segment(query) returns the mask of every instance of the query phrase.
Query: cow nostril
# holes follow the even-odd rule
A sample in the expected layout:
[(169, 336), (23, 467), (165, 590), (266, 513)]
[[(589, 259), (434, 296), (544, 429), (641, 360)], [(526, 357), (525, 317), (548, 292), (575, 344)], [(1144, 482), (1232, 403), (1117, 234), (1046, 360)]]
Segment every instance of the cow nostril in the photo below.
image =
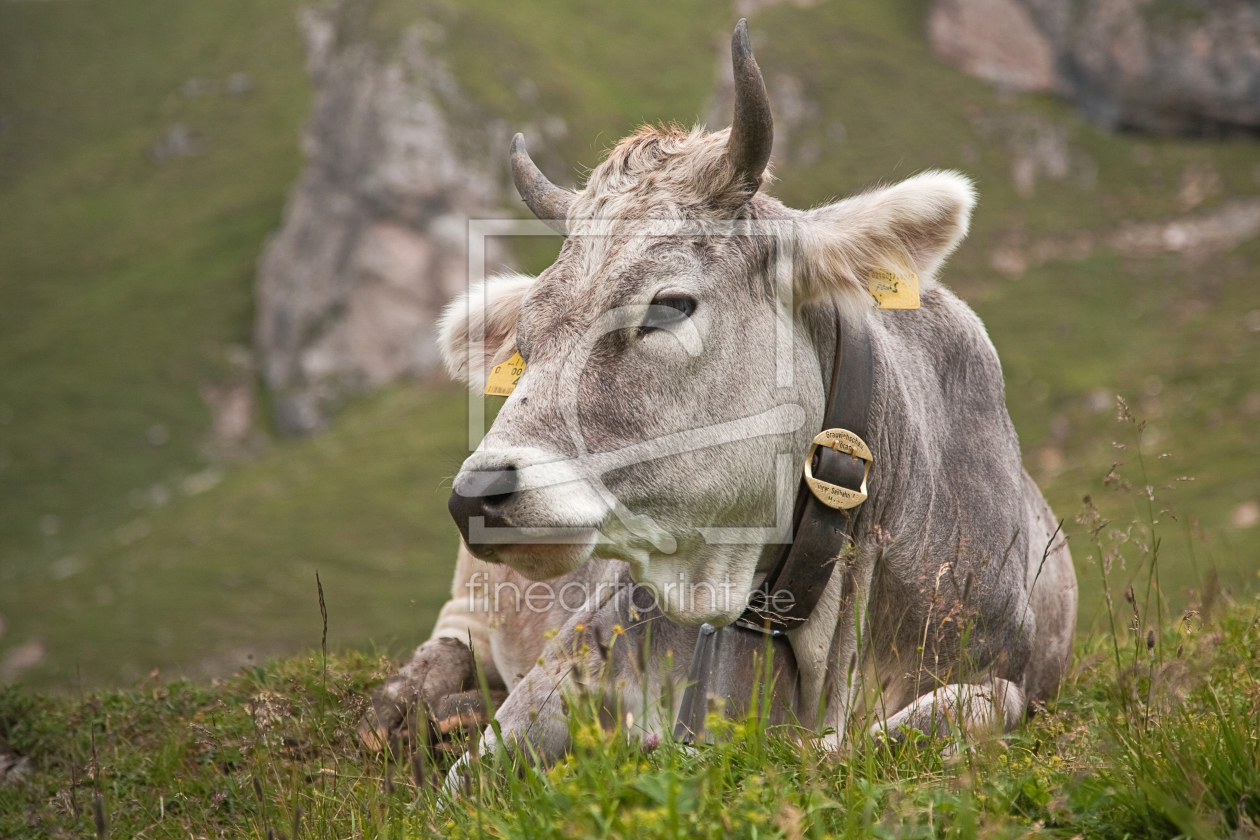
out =
[(519, 474), (514, 466), (507, 466), (499, 475), (489, 488), (485, 503), (487, 507), (501, 508), (507, 505), (519, 488)]
[(500, 510), (508, 504), (512, 498), (513, 494), (506, 493), (487, 496), (484, 501), (484, 507), (491, 510)]
[(513, 465), (494, 471), (484, 471), (476, 474), (476, 478), (470, 481), (465, 489), (465, 495), (481, 498), (481, 504), (488, 511), (500, 512), (511, 500), (519, 489), (519, 473)]
[(500, 512), (505, 508), (515, 495), (514, 491), (492, 494), (485, 497), (483, 503), (484, 508), (490, 511)]

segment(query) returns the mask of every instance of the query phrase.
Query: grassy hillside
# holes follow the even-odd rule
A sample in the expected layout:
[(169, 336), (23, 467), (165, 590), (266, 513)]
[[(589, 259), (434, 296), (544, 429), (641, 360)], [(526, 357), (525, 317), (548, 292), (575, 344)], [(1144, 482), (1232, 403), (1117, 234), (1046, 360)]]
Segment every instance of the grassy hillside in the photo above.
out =
[[(0, 649), (38, 642), (50, 658), (44, 678), (71, 682), (78, 666), (87, 681), (116, 678), (130, 642), (122, 626), (128, 613), (145, 625), (149, 646), (155, 629), (129, 598), (131, 579), (172, 602), (188, 593), (172, 579), (126, 570), (115, 549), (145, 529), (151, 501), (179, 495), (182, 480), (208, 466), (198, 451), (211, 419), (197, 387), (231, 373), (229, 348), (249, 344), (253, 266), (262, 240), (277, 224), (284, 196), (298, 169), (297, 133), (309, 99), (291, 4), (246, 2), (220, 3), (0, 3), (0, 378), (0, 612), (6, 625)], [(151, 151), (177, 125), (193, 134), (195, 155), (155, 160)], [(247, 74), (249, 90), (229, 94), (225, 82), (236, 73)], [(87, 638), (101, 645), (93, 651), (74, 647)], [(74, 635), (59, 632), (80, 619)]]
[[(128, 682), (158, 666), (194, 675), (228, 672), (249, 657), (304, 649), (318, 639), (314, 571), (325, 581), (332, 646), (400, 648), (422, 637), (445, 593), (456, 537), (445, 514), (443, 482), (463, 457), (463, 398), (451, 388), (399, 386), (353, 403), (324, 437), (301, 441), (267, 440), (252, 463), (215, 463), (205, 454), (211, 416), (198, 388), (238, 377), (250, 332), (253, 265), (299, 166), (297, 135), (310, 101), (291, 2), (0, 2), (0, 618), (0, 663), (40, 660), (20, 673), (31, 684), (63, 687)], [(1257, 146), (1250, 141), (1160, 140), (1100, 133), (1053, 99), (1003, 95), (934, 62), (922, 44), (923, 3), (831, 0), (806, 9), (786, 4), (760, 13), (752, 26), (785, 138), (774, 193), (798, 207), (933, 166), (959, 168), (975, 178), (982, 196), (972, 233), (944, 276), (982, 314), (1005, 364), (1010, 408), (1030, 466), (1072, 534), (1083, 581), (1096, 580), (1087, 538), (1074, 519), (1088, 493), (1121, 530), (1146, 508), (1102, 486), (1112, 462), (1138, 488), (1194, 477), (1161, 494), (1178, 514), (1162, 522), (1162, 587), (1175, 605), (1217, 570), (1222, 584), (1240, 589), (1260, 568), (1260, 526), (1240, 527), (1239, 507), (1260, 500), (1260, 314), (1260, 239), (1196, 258), (1123, 256), (1105, 243), (1121, 223), (1207, 212), (1260, 193)], [(523, 121), (541, 111), (563, 118), (568, 135), (552, 149), (580, 174), (613, 141), (645, 120), (695, 121), (705, 110), (733, 17), (727, 3), (687, 1), (652, 10), (580, 0), (552, 3), (470, 0), (422, 6), (444, 31), (444, 49), (460, 86), (488, 112)], [(419, 12), (420, 4), (381, 0), (370, 19), (382, 38)], [(1136, 462), (1132, 426), (1114, 422), (1116, 393), (1145, 419), (1146, 478)], [(1086, 588), (1081, 621), (1096, 622), (1099, 593)], [(1136, 554), (1117, 571), (1136, 575)]]
[(0, 690), (0, 734), (28, 764), (25, 778), (0, 790), (0, 836), (79, 836), (150, 837), (454, 837), (957, 838), (1253, 838), (1260, 820), (1260, 724), (1255, 687), (1260, 676), (1257, 603), (1232, 606), (1211, 619), (1170, 622), (1144, 646), (1096, 633), (1078, 643), (1076, 673), (1065, 683), (1061, 698), (1009, 736), (927, 749), (884, 747), (854, 727), (848, 751), (836, 756), (752, 720), (731, 724), (710, 718), (718, 743), (689, 749), (668, 739), (653, 745), (620, 729), (605, 734), (594, 725), (592, 703), (572, 697), (574, 754), (548, 770), (485, 761), (470, 768), (466, 793), (454, 803), (436, 791), (452, 761), (451, 753), (390, 760), (359, 750), (352, 735), (368, 688), (389, 664), (359, 655), (322, 662), (318, 654), (249, 669), (216, 685), (147, 682), (127, 691), (101, 691), (74, 697), (42, 697), (12, 689)]

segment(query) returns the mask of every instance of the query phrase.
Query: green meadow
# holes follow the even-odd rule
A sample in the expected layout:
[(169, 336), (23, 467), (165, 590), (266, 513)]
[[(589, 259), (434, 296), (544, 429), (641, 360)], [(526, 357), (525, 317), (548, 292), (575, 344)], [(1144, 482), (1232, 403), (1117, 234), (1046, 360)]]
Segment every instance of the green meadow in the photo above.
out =
[[(1077, 643), (1076, 668), (1055, 701), (1006, 738), (945, 739), (930, 746), (889, 743), (856, 721), (842, 753), (826, 753), (797, 729), (768, 727), (756, 716), (733, 722), (710, 716), (714, 743), (694, 747), (598, 726), (599, 706), (590, 695), (569, 698), (572, 754), (551, 768), (538, 768), (521, 757), (487, 756), (446, 782), (456, 749), (391, 756), (362, 751), (352, 736), (371, 686), (390, 671), (388, 661), (363, 654), (296, 656), (249, 668), (214, 684), (150, 679), (127, 688), (42, 697), (13, 687), (0, 690), (0, 730), (30, 764), (24, 780), (0, 788), (0, 835), (7, 837), (279, 837), (760, 838), (1255, 838), (1260, 832), (1260, 637), (1260, 608), (1251, 599), (1161, 624), (1141, 611), (1146, 634), (1092, 632)], [(1117, 594), (1121, 624), (1131, 607)]]

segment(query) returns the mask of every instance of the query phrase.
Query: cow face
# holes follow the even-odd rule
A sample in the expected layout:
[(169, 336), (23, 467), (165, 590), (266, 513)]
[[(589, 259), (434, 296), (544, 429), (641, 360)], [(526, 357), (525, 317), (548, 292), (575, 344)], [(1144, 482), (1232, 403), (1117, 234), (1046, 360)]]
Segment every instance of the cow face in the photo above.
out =
[(465, 379), (519, 351), (528, 367), (485, 438), (455, 479), (450, 508), (471, 551), (485, 560), (507, 563), (535, 580), (554, 577), (575, 569), (594, 553), (630, 562), (635, 581), (651, 586), (666, 614), (678, 621), (726, 623), (741, 613), (767, 542), (781, 539), (810, 441), (820, 428), (826, 398), (820, 358), (830, 359), (835, 345), (820, 346), (832, 300), (858, 318), (870, 304), (866, 278), (875, 267), (916, 272), (925, 282), (964, 233), (972, 201), (970, 185), (961, 176), (937, 172), (809, 212), (794, 211), (759, 193), (770, 149), (769, 105), (741, 23), (733, 43), (737, 84), (736, 121), (728, 131), (646, 129), (620, 142), (576, 195), (552, 186), (530, 163), (518, 134), (513, 147), (514, 176), (530, 208), (568, 235), (557, 261), (536, 279), (513, 276), (491, 279), (451, 305), (442, 325), (443, 352), (452, 374)]

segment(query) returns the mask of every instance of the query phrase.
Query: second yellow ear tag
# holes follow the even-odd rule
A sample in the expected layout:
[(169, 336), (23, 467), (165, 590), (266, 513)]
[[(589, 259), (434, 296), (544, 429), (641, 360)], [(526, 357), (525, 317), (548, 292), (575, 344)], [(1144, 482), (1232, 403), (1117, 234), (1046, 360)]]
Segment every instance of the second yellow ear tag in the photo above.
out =
[(896, 273), (880, 268), (872, 270), (868, 276), (868, 289), (880, 309), (916, 309), (920, 308), (919, 279), (913, 272)]
[(485, 386), (484, 395), (509, 396), (514, 390), (518, 381), (525, 370), (526, 364), (519, 352), (515, 352), (508, 360), (496, 366), (492, 369)]

